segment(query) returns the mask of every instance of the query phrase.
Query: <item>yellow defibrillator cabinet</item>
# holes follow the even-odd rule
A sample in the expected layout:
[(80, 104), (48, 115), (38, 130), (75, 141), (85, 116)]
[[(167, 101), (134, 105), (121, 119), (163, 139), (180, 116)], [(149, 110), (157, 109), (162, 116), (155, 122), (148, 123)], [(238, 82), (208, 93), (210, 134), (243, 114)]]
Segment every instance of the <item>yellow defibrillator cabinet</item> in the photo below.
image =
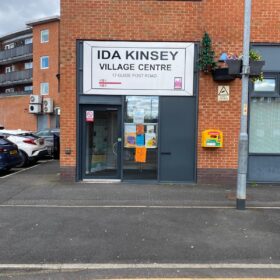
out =
[(223, 147), (223, 133), (219, 130), (214, 129), (210, 129), (202, 132), (202, 147), (213, 148), (219, 148)]

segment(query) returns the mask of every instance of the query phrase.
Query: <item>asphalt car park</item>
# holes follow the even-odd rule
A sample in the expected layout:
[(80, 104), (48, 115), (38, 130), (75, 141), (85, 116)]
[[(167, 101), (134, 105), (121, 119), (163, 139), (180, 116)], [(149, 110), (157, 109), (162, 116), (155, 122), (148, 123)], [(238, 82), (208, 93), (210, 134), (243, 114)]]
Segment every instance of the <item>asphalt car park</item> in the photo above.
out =
[(49, 157), (45, 157), (45, 158), (33, 163), (29, 164), (29, 166), (21, 167), (14, 167), (8, 170), (0, 170), (0, 179), (2, 178), (6, 178), (21, 172), (25, 171), (29, 169), (31, 169), (37, 166), (50, 160), (52, 159)]

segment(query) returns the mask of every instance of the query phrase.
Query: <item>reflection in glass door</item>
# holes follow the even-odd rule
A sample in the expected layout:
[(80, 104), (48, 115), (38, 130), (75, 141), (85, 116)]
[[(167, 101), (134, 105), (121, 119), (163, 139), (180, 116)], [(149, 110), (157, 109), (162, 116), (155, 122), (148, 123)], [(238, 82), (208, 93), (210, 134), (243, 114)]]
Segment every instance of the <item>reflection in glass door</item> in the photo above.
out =
[(93, 108), (84, 112), (84, 116), (88, 115), (93, 117), (85, 119), (85, 138), (84, 142), (85, 156), (85, 176), (88, 178), (120, 178), (120, 148), (121, 144), (120, 139), (120, 129), (119, 122), (120, 114), (118, 108), (103, 108), (93, 107)]

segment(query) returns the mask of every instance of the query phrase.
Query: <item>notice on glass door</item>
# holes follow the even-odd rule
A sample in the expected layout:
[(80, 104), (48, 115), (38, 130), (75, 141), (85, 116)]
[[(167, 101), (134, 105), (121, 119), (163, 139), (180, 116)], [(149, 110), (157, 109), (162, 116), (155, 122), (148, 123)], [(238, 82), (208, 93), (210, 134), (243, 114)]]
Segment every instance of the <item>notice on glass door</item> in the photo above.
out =
[(136, 146), (139, 147), (145, 146), (145, 139), (144, 135), (137, 135), (136, 138)]
[(135, 162), (145, 163), (146, 162), (146, 158), (147, 150), (145, 147), (136, 147), (135, 152)]
[(86, 122), (94, 122), (94, 111), (86, 111)]
[(125, 137), (124, 146), (127, 148), (135, 148), (136, 146), (136, 126), (135, 124), (125, 123)]
[(157, 143), (156, 134), (154, 133), (146, 133), (145, 136), (145, 147), (148, 148), (157, 148)]
[(144, 129), (144, 125), (142, 124), (137, 124), (136, 127), (136, 134), (139, 135), (143, 135), (145, 130)]
[(147, 125), (146, 128), (146, 132), (149, 133), (154, 133), (155, 131), (155, 126), (153, 125)]

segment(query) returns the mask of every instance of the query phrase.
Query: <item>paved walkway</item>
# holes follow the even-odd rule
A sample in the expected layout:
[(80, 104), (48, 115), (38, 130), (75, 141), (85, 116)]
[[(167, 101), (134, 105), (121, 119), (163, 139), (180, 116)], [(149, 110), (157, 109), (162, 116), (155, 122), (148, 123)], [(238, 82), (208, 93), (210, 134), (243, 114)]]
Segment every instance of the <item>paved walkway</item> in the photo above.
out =
[[(172, 184), (150, 184), (128, 183), (115, 183), (111, 184), (97, 183), (84, 183), (80, 182), (66, 183), (60, 181), (58, 161), (51, 161), (39, 165), (25, 171), (0, 178), (0, 204), (9, 205), (45, 205), (68, 206), (142, 206), (158, 207), (160, 206), (195, 207), (235, 207), (235, 194), (236, 190), (235, 186), (194, 185)], [(280, 186), (262, 185), (253, 184), (247, 186), (247, 207), (280, 207)]]
[(248, 207), (246, 211), (235, 210), (235, 187), (225, 186), (154, 184), (133, 184), (129, 183), (113, 184), (65, 183), (60, 181), (58, 161), (50, 161), (10, 176), (0, 178), (0, 279), (37, 279), (79, 279), (156, 278), (160, 279), (167, 278), (201, 277), (206, 278), (239, 277), (244, 278), (279, 277), (280, 273), (280, 186), (248, 186)]

